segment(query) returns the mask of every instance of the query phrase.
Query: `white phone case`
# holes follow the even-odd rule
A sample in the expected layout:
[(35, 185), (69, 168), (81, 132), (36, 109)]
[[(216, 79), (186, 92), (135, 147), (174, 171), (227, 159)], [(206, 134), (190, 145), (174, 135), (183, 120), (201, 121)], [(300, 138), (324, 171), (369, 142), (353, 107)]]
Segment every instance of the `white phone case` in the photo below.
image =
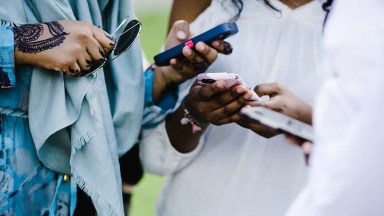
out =
[(312, 142), (314, 139), (314, 135), (312, 126), (283, 114), (267, 108), (263, 107), (253, 107), (251, 108), (243, 109), (241, 112), (246, 115), (252, 119), (256, 120), (265, 125), (275, 129), (279, 129), (287, 133), (297, 136), (301, 138)]

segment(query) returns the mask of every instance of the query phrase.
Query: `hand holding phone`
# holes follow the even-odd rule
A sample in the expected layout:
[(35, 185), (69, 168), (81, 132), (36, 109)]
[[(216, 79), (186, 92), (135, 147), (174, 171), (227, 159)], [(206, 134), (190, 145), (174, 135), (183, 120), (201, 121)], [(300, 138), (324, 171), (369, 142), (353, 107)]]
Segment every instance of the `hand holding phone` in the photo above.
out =
[(250, 100), (254, 100), (261, 101), (260, 97), (252, 90), (238, 74), (232, 73), (222, 72), (218, 72), (220, 73), (202, 73), (197, 76), (197, 81), (201, 84), (211, 84), (219, 80), (221, 80), (225, 81), (227, 89), (237, 85), (243, 85), (247, 87), (247, 88), (251, 90), (251, 96)]
[(274, 129), (278, 129), (284, 132), (298, 137), (311, 142), (314, 140), (314, 135), (312, 126), (283, 114), (267, 108), (263, 107), (253, 107), (251, 108), (247, 108), (242, 110), (241, 112), (246, 115), (250, 118), (256, 120), (262, 124)]
[(215, 40), (222, 40), (237, 33), (238, 29), (236, 23), (232, 22), (228, 23), (224, 23), (217, 26), (207, 31), (184, 42), (155, 56), (154, 55), (154, 60), (157, 66), (165, 66), (169, 65), (172, 58), (183, 58), (182, 49), (183, 51), (184, 46), (188, 46), (193, 50), (197, 42), (201, 41), (207, 44), (211, 43)]

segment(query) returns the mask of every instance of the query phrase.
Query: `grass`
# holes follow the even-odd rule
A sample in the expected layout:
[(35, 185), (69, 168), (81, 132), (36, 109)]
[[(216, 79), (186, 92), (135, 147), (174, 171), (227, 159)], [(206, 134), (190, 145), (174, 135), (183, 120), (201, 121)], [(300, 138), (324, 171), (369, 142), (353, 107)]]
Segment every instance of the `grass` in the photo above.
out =
[(168, 23), (168, 12), (166, 11), (161, 12), (157, 11), (158, 12), (147, 12), (139, 13), (138, 16), (139, 19), (142, 23), (142, 30), (140, 34), (141, 44), (144, 51), (147, 56), (149, 63), (153, 62), (153, 56), (159, 53), (161, 47), (166, 38), (166, 31)]
[[(152, 63), (153, 61), (153, 56), (159, 53), (160, 48), (165, 40), (166, 36), (166, 31), (168, 20), (168, 11), (153, 11), (149, 12), (138, 13), (138, 18), (142, 23), (142, 30), (140, 36), (142, 47), (146, 55), (149, 62)], [(142, 180), (138, 184), (135, 188), (133, 195), (133, 199), (131, 205), (130, 216), (153, 216), (156, 200), (164, 182), (164, 177), (160, 177), (148, 174), (145, 174)]]

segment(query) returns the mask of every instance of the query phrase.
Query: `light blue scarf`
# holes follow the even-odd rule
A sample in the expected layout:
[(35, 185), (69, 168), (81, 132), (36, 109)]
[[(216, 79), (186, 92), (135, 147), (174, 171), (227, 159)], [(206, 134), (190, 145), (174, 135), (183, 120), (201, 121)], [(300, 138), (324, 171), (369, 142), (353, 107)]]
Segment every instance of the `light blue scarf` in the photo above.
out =
[[(96, 75), (79, 78), (69, 78), (60, 73), (37, 68), (33, 68), (29, 101), (29, 122), (32, 135), (39, 158), (47, 167), (60, 173), (71, 174), (79, 186), (91, 197), (99, 215), (123, 215), (121, 184), (118, 156), (127, 151), (137, 139), (140, 130), (144, 97), (142, 67), (139, 43), (136, 41), (129, 51), (124, 54), (103, 70), (99, 71)], [(112, 32), (123, 19), (128, 15), (133, 18), (131, 0), (2, 0), (1, 10), (9, 12), (9, 20), (21, 23), (33, 23), (67, 19), (88, 21), (96, 26), (101, 26), (108, 32)]]

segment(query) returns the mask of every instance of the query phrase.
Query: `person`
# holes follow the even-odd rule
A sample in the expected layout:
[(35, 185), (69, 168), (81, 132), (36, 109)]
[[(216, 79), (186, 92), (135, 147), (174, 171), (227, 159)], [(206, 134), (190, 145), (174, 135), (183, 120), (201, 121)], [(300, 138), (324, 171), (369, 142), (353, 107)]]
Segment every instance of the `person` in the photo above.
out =
[[(226, 40), (233, 45), (233, 53), (228, 56), (220, 55), (207, 72), (231, 72), (239, 74), (251, 87), (263, 82), (254, 89), (265, 100), (261, 102), (247, 102), (251, 92), (241, 85), (227, 90), (222, 81), (205, 86), (194, 84), (190, 89), (194, 79), (180, 85), (179, 106), (165, 121), (149, 132), (141, 142), (143, 166), (146, 171), (160, 175), (168, 175), (168, 180), (157, 203), (156, 214), (169, 216), (178, 215), (232, 215), (258, 215), (279, 216), (284, 214), (305, 183), (307, 171), (301, 149), (287, 144), (284, 135), (279, 135), (274, 131), (261, 126), (247, 123), (238, 111), (246, 106), (264, 106), (272, 108), (306, 122), (310, 121), (310, 105), (321, 80), (322, 47), (321, 43), (323, 24), (326, 12), (322, 9), (322, 1), (259, 1), (255, 0), (237, 1), (212, 1), (208, 7), (197, 6), (196, 2), (186, 5), (188, 1), (174, 1), (173, 11), (178, 11), (177, 5), (196, 15), (195, 7), (206, 8), (195, 20), (192, 16), (185, 15), (188, 21), (194, 19), (191, 25), (191, 33), (197, 34), (223, 22), (227, 22), (237, 17), (238, 33)], [(193, 133), (191, 124), (183, 125), (179, 122), (188, 116), (194, 124), (201, 127), (200, 131)], [(170, 16), (179, 19), (188, 12), (183, 12), (178, 16)], [(227, 51), (232, 52), (232, 46), (225, 45)], [(297, 105), (300, 97), (304, 102)]]
[[(360, 1), (354, 0), (336, 0), (325, 26), (324, 43), (327, 58), (331, 63), (331, 68), (324, 83), (318, 92), (314, 109), (314, 117), (315, 139), (310, 159), (310, 172), (309, 181), (286, 215), (291, 216), (325, 216), (348, 215), (352, 216), (363, 215), (384, 215), (384, 208), (381, 202), (384, 198), (383, 173), (384, 166), (382, 154), (384, 150), (380, 125), (383, 119), (382, 110), (383, 102), (382, 95), (384, 60), (384, 29), (383, 16), (384, 2), (377, 0)], [(362, 100), (368, 102), (362, 104)]]
[[(0, 11), (0, 69), (0, 215), (82, 215), (86, 214), (111, 215), (123, 215), (122, 189), (118, 157), (126, 152), (137, 140), (142, 127), (151, 127), (161, 121), (166, 111), (155, 105), (179, 83), (205, 69), (200, 67), (196, 71), (196, 52), (188, 50), (184, 54), (187, 59), (182, 62), (175, 59), (171, 61), (171, 66), (161, 67), (150, 67), (145, 74), (146, 79), (145, 86), (142, 70), (142, 58), (138, 41), (134, 42), (131, 48), (114, 61), (104, 64), (117, 43), (112, 33), (127, 16), (134, 17), (130, 0), (98, 1), (90, 0), (78, 2), (70, 1), (21, 1), (2, 1)], [(182, 21), (175, 24), (171, 31), (166, 48), (173, 46), (186, 39), (189, 33), (188, 23)], [(203, 43), (198, 43), (196, 49), (200, 57), (197, 62), (203, 61), (208, 66), (217, 56), (217, 51)], [(92, 200), (90, 208), (82, 202), (88, 198)], [(138, 25), (138, 21), (128, 22), (132, 28)]]

